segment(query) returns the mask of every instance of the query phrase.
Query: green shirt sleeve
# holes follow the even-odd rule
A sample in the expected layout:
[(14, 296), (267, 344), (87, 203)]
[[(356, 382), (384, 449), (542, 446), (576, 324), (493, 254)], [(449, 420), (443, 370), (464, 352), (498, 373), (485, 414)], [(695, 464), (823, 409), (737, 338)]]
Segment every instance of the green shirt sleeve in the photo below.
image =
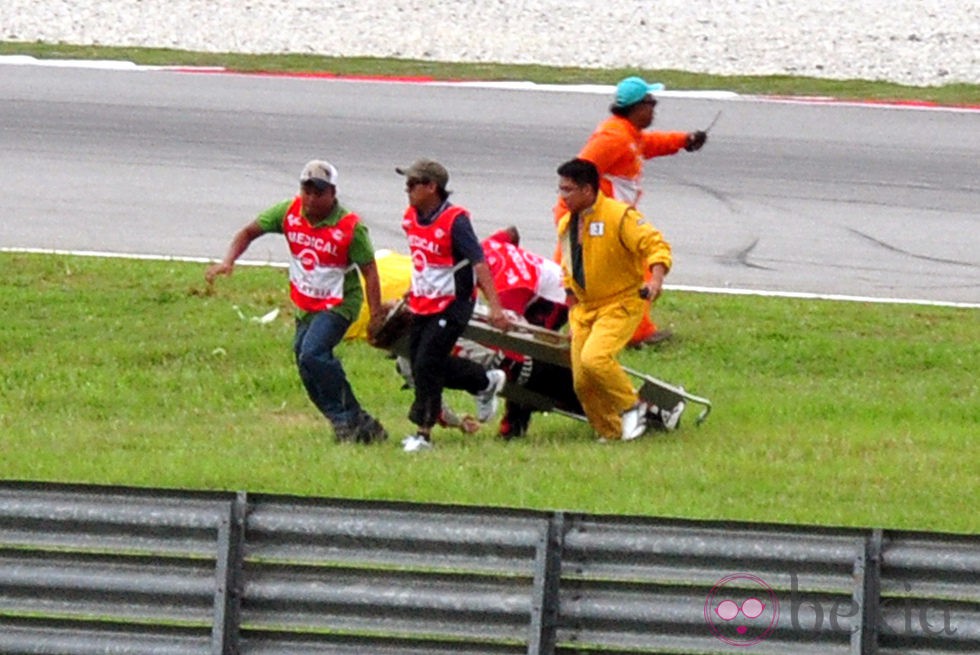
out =
[(367, 227), (360, 218), (355, 228), (349, 252), (349, 257), (352, 263), (360, 265), (368, 264), (375, 259), (375, 255), (374, 248)]
[(294, 199), (287, 199), (270, 207), (259, 214), (256, 221), (264, 232), (284, 233), (283, 223), (288, 210)]

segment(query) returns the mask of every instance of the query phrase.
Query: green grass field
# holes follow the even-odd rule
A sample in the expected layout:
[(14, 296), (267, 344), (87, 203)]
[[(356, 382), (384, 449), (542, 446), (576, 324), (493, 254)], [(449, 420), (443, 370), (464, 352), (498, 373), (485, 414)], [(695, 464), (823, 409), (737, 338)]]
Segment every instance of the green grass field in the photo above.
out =
[[(291, 359), (292, 326), (283, 269), (242, 267), (208, 293), (201, 264), (0, 253), (0, 371), (0, 478), (269, 492), (374, 499), (395, 499), (683, 517), (978, 532), (977, 427), (980, 423), (980, 313), (972, 309), (724, 296), (669, 291), (658, 305), (658, 318), (679, 335), (658, 349), (626, 353), (626, 363), (711, 398), (716, 408), (705, 424), (684, 423), (679, 431), (618, 445), (599, 446), (586, 425), (558, 416), (536, 416), (530, 437), (510, 444), (499, 440), (491, 424), (472, 436), (441, 430), (434, 451), (410, 456), (397, 443), (412, 428), (405, 416), (411, 399), (384, 353), (359, 342), (344, 343), (339, 352), (363, 404), (387, 425), (393, 440), (375, 447), (336, 445), (325, 422), (306, 398)], [(267, 325), (249, 320), (280, 307), (280, 317)], [(471, 412), (469, 396), (452, 395), (454, 405)]]
[[(388, 425), (393, 441), (376, 447), (338, 446), (305, 395), (291, 361), (292, 326), (282, 270), (241, 268), (209, 295), (202, 279), (204, 265), (0, 253), (0, 478), (259, 491), (375, 499), (396, 499), (684, 517), (977, 532), (979, 491), (976, 438), (980, 421), (980, 315), (977, 310), (669, 293), (658, 303), (658, 318), (679, 336), (655, 351), (626, 353), (626, 363), (711, 398), (716, 408), (703, 427), (685, 423), (678, 432), (614, 446), (598, 446), (586, 425), (555, 416), (536, 417), (529, 438), (509, 444), (496, 439), (493, 425), (472, 436), (441, 431), (436, 450), (413, 457), (399, 451), (398, 440), (412, 428), (405, 417), (410, 398), (384, 354), (361, 343), (344, 344), (340, 353), (362, 402)], [(810, 95), (980, 105), (980, 85), (911, 87), (882, 82), (769, 76), (729, 77), (660, 70), (557, 68), (294, 56), (259, 56), (0, 41), (0, 53), (52, 58), (123, 59), (145, 64), (211, 65), (246, 71), (306, 71), (366, 76), (427, 76), (439, 79), (516, 79), (547, 83), (614, 83), (627, 74), (639, 74), (675, 89), (726, 89), (747, 94)], [(278, 307), (284, 311), (267, 326), (247, 320)], [(452, 401), (464, 411), (472, 400), (456, 394)]]

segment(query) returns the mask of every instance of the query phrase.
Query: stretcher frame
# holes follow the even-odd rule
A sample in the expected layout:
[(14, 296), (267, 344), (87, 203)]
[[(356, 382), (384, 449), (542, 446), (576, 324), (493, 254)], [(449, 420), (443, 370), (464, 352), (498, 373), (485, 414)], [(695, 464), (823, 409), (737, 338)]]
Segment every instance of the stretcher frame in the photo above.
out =
[[(488, 347), (518, 352), (531, 358), (571, 369), (569, 336), (565, 334), (523, 322), (514, 322), (509, 330), (505, 332), (490, 325), (486, 307), (478, 305), (462, 337)], [(638, 397), (648, 405), (648, 411), (658, 418), (661, 410), (674, 410), (681, 401), (687, 406), (694, 405), (700, 408), (694, 422), (698, 426), (706, 420), (712, 409), (712, 404), (709, 399), (689, 392), (681, 386), (670, 383), (628, 367), (623, 370), (636, 381)], [(566, 411), (556, 406), (554, 401), (546, 395), (530, 391), (518, 385), (507, 384), (501, 393), (504, 397), (542, 411), (554, 412), (582, 421), (587, 420), (584, 415)]]
[[(513, 321), (509, 330), (502, 331), (489, 324), (486, 306), (478, 305), (462, 336), (487, 348), (518, 353), (535, 360), (571, 370), (569, 335), (520, 321)], [(674, 429), (687, 407), (693, 404), (701, 408), (694, 420), (696, 425), (703, 423), (711, 412), (712, 404), (707, 398), (690, 393), (684, 388), (624, 366), (625, 372), (636, 381), (638, 397), (648, 405), (648, 425), (653, 429)], [(560, 407), (556, 399), (516, 384), (508, 383), (501, 392), (502, 397), (543, 412), (552, 412), (580, 421), (588, 421), (583, 414)], [(408, 356), (408, 344), (407, 331), (383, 345), (375, 344), (397, 355)], [(389, 311), (386, 326), (395, 326), (395, 317), (408, 311), (403, 298)], [(676, 419), (667, 426), (661, 417), (677, 412)]]

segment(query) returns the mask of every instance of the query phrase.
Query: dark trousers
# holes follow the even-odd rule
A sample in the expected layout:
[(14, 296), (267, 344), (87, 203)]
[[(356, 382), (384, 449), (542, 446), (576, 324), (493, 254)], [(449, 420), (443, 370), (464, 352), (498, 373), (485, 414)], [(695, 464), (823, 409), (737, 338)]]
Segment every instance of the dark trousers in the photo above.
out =
[[(523, 362), (512, 360), (507, 361), (508, 382), (549, 397), (555, 404), (556, 408), (575, 414), (585, 415), (575, 392), (570, 368), (533, 360), (529, 358)], [(553, 330), (559, 330), (567, 321), (568, 309), (566, 305), (540, 298), (525, 306), (524, 316), (530, 323)], [(527, 433), (533, 409), (514, 401), (507, 400), (499, 432), (506, 437), (518, 437)]]
[(451, 351), (468, 323), (442, 313), (431, 315), (414, 315), (409, 338), (409, 352), (414, 380), (415, 397), (408, 416), (409, 420), (421, 428), (428, 429), (435, 425), (441, 412), (443, 388), (458, 389), (474, 394), (485, 390), (489, 384), (484, 368), (475, 362), (451, 356)]
[[(529, 390), (548, 397), (554, 402), (555, 408), (568, 412), (584, 416), (584, 412), (575, 392), (570, 368), (530, 359), (521, 362), (508, 359), (502, 366), (508, 373), (508, 383), (523, 387)], [(525, 435), (528, 430), (533, 408), (507, 399), (500, 429), (501, 434), (506, 437), (517, 437)]]
[(348, 381), (342, 363), (334, 354), (334, 349), (342, 339), (350, 324), (349, 320), (332, 311), (316, 312), (297, 321), (294, 343), (294, 352), (299, 374), (310, 399), (326, 418), (336, 426), (350, 425), (361, 416), (361, 408)]

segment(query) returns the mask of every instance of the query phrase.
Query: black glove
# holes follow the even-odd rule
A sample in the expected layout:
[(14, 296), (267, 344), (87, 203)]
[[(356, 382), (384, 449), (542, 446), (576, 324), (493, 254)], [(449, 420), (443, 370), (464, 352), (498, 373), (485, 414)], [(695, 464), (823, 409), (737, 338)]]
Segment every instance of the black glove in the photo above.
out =
[(685, 149), (689, 152), (697, 151), (704, 145), (707, 139), (707, 132), (699, 130), (687, 134), (687, 139)]

